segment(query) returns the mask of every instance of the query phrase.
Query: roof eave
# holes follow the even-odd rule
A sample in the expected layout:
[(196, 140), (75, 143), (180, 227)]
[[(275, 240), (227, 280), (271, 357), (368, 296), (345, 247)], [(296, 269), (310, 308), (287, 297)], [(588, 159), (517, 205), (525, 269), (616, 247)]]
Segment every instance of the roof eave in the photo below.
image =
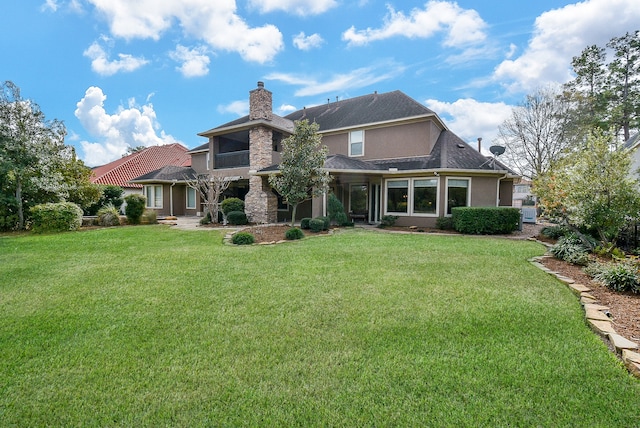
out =
[(214, 128), (204, 132), (196, 134), (199, 136), (206, 137), (207, 138), (227, 134), (227, 133), (250, 129), (256, 126), (264, 126), (283, 132), (288, 133), (292, 133), (294, 129), (290, 129), (275, 125), (273, 121), (262, 119), (258, 119), (245, 122), (240, 124), (219, 128)]

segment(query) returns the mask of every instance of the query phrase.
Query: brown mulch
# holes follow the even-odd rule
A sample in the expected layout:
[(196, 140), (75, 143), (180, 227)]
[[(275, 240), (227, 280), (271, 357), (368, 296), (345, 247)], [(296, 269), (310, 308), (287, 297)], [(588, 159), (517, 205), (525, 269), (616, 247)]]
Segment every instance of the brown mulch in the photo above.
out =
[(577, 266), (551, 257), (546, 258), (539, 261), (548, 268), (579, 283), (584, 285), (591, 289), (591, 293), (599, 302), (599, 304), (609, 307), (613, 326), (616, 332), (626, 338), (635, 342), (640, 342), (640, 295), (628, 293), (621, 293), (613, 291), (598, 282), (593, 280), (587, 275), (583, 271), (581, 266)]

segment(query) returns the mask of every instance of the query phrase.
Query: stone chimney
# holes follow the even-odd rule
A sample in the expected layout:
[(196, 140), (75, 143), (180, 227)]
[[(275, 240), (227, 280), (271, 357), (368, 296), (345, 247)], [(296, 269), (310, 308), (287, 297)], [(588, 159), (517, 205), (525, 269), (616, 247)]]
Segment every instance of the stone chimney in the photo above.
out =
[(272, 93), (264, 88), (264, 82), (258, 81), (257, 85), (258, 87), (250, 92), (250, 107), (249, 120), (258, 120), (262, 119), (272, 121)]
[[(249, 191), (245, 197), (245, 210), (251, 222), (260, 223), (273, 223), (277, 221), (277, 198), (271, 191), (266, 177), (251, 175), (249, 179)], [(266, 126), (258, 125), (249, 130), (250, 173), (258, 171), (273, 164), (272, 135), (272, 129)], [(272, 93), (264, 88), (263, 82), (258, 82), (258, 87), (250, 92), (250, 107), (249, 120), (262, 120), (271, 121), (273, 117), (272, 108)]]

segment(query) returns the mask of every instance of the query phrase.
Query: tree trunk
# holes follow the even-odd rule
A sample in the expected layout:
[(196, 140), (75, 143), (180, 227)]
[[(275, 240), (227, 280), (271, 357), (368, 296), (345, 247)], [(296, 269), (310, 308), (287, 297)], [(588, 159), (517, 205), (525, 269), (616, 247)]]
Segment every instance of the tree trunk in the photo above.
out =
[(15, 195), (17, 203), (18, 211), (18, 229), (21, 230), (24, 228), (24, 211), (22, 197), (21, 192), (22, 194), (22, 188), (20, 176), (16, 176), (16, 188)]
[(291, 227), (294, 227), (295, 224), (296, 214), (298, 204), (297, 203), (292, 206), (292, 214)]

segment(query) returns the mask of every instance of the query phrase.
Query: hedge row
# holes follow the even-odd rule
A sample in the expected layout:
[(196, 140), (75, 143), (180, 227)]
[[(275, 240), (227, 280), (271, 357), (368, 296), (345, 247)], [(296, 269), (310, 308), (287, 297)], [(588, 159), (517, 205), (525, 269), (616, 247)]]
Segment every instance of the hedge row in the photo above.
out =
[(520, 219), (520, 210), (516, 208), (504, 207), (457, 207), (452, 209), (452, 220), (454, 229), (460, 233), (471, 234), (505, 234), (513, 232), (518, 228)]

